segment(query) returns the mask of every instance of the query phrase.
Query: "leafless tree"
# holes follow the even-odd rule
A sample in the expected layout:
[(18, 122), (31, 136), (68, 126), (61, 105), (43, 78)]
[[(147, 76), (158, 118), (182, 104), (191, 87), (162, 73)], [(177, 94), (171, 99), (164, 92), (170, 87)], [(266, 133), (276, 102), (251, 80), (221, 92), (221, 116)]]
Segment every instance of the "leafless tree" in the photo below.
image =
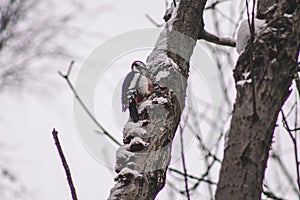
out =
[[(56, 63), (63, 59), (69, 58), (70, 52), (66, 47), (66, 36), (70, 35), (74, 32), (79, 30), (74, 27), (70, 27), (69, 23), (72, 18), (75, 11), (78, 15), (84, 11), (84, 6), (75, 0), (65, 1), (64, 3), (69, 5), (69, 12), (44, 12), (50, 9), (56, 10), (59, 6), (49, 1), (45, 2), (34, 0), (1, 0), (0, 3), (0, 94), (5, 91), (13, 89), (19, 91), (27, 87), (31, 90), (44, 82), (47, 77), (48, 71), (55, 65), (48, 61), (55, 57)], [(0, 199), (34, 199), (33, 191), (28, 191), (11, 168), (14, 159), (10, 159), (10, 165), (3, 161), (12, 157), (6, 153), (0, 155)], [(1, 142), (1, 152), (9, 152), (8, 147)], [(33, 83), (27, 85), (26, 83)]]
[[(24, 89), (30, 81), (38, 82), (47, 77), (47, 73), (53, 66), (49, 60), (54, 57), (58, 61), (70, 58), (71, 51), (66, 46), (66, 38), (72, 34), (72, 32), (78, 31), (75, 27), (71, 27), (68, 23), (72, 20), (75, 10), (78, 15), (85, 9), (82, 7), (78, 10), (79, 5), (75, 4), (75, 0), (72, 0), (64, 2), (70, 11), (59, 12), (59, 6), (53, 2), (42, 2), (34, 0), (2, 0), (0, 3), (0, 86), (0, 93), (6, 89)], [(49, 10), (57, 11), (55, 12), (45, 12)], [(31, 83), (30, 88), (34, 85), (39, 85)]]
[[(292, 1), (257, 1), (257, 17), (266, 20), (266, 27), (259, 35), (254, 35), (254, 8), (252, 14), (252, 19), (249, 14), (249, 25), (251, 37), (245, 50), (238, 59), (234, 72), (237, 95), (232, 115), (227, 144), (224, 153), (220, 175), (215, 195), (215, 199), (260, 199), (263, 191), (263, 181), (278, 115), (283, 105), (290, 93), (290, 87), (298, 70), (298, 62), (300, 38), (300, 2), (296, 0)], [(220, 38), (207, 32), (204, 27), (203, 14), (207, 1), (191, 1), (181, 0), (173, 9), (160, 36), (154, 49), (147, 60), (152, 80), (158, 80), (151, 95), (144, 101), (152, 102), (152, 106), (146, 106), (143, 115), (147, 112), (146, 120), (134, 125), (129, 121), (124, 130), (124, 145), (118, 150), (116, 170), (119, 174), (116, 178), (117, 183), (111, 191), (109, 199), (154, 199), (158, 192), (164, 187), (166, 180), (166, 171), (169, 166), (171, 145), (180, 120), (181, 114), (185, 106), (185, 98), (189, 68), (189, 60), (197, 40), (204, 40), (221, 45), (234, 46), (234, 42), (229, 39)], [(240, 86), (238, 82), (246, 71), (251, 73), (252, 84)], [(191, 176), (185, 170), (182, 174), (185, 178), (195, 178), (199, 180), (205, 180), (204, 178)], [(167, 71), (169, 75), (162, 79), (158, 78), (160, 71)], [(266, 191), (265, 195), (271, 198), (276, 198)], [(285, 124), (287, 129), (290, 133), (292, 129)], [(139, 137), (142, 133), (149, 137)], [(165, 100), (158, 103), (157, 98)], [(177, 33), (182, 33), (189, 37), (185, 37)]]

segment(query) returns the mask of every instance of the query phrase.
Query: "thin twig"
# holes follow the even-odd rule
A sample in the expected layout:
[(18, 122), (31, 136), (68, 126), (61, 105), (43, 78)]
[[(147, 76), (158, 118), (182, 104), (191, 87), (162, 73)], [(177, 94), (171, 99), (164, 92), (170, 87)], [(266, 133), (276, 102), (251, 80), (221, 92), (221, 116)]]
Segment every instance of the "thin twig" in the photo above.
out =
[(294, 181), (293, 176), (290, 175), (289, 172), (288, 168), (284, 165), (284, 163), (279, 155), (274, 151), (272, 151), (271, 158), (277, 162), (280, 168), (289, 182), (289, 183), (292, 187), (294, 192), (298, 194), (296, 195), (300, 195), (300, 193), (297, 187), (298, 186), (294, 184)]
[(300, 130), (300, 128), (297, 128), (289, 130), (292, 132), (296, 132)]
[[(213, 59), (217, 61), (217, 65), (219, 74), (219, 77), (224, 94), (224, 95), (227, 105), (231, 107), (232, 104), (229, 97), (228, 96), (228, 88), (224, 76), (225, 78), (224, 73), (223, 71), (226, 66), (224, 63), (223, 55), (220, 54), (227, 54), (228, 61), (227, 65), (232, 66), (233, 64), (231, 57), (228, 49), (219, 48), (219, 46), (213, 46), (208, 43), (209, 44), (205, 44), (211, 49), (213, 56), (214, 54), (215, 59)], [(210, 8), (212, 12), (211, 20), (212, 19), (216, 35), (222, 35), (218, 20), (219, 20), (219, 16), (218, 18), (217, 15), (220, 12), (216, 12), (216, 6), (213, 6)], [(219, 64), (222, 63), (222, 66)], [(230, 23), (233, 21), (229, 21)], [(219, 40), (217, 39), (216, 39), (217, 41)], [(222, 62), (220, 61), (221, 59), (222, 61)], [(237, 24), (236, 27), (238, 26)], [(204, 34), (206, 33), (201, 33)], [(222, 56), (222, 60), (221, 58)]]
[(188, 185), (187, 170), (185, 160), (184, 151), (183, 136), (183, 128), (180, 124), (179, 126), (180, 130), (180, 137), (181, 151), (181, 155), (183, 168), (184, 174), (185, 187), (187, 198), (189, 200), (190, 200), (190, 197)]
[(248, 0), (246, 0), (247, 13), (247, 17), (249, 29), (250, 31), (250, 57), (250, 69), (251, 73), (250, 75), (252, 80), (251, 85), (252, 83), (252, 94), (253, 102), (252, 100), (253, 106), (253, 120), (255, 121), (259, 119), (256, 108), (255, 84), (254, 65), (253, 59), (254, 53), (254, 47), (253, 49), (254, 41), (255, 28), (254, 15), (255, 5), (256, 1), (254, 0), (253, 0), (251, 22), (250, 20), (249, 5)]
[(298, 92), (299, 98), (300, 96), (300, 76), (298, 72), (296, 74), (296, 78), (294, 79), (296, 84), (296, 87)]
[(121, 146), (121, 143), (116, 140), (110, 133), (108, 133), (96, 119), (89, 110), (80, 97), (76, 91), (74, 87), (69, 78), (69, 76), (71, 72), (72, 67), (74, 63), (74, 61), (71, 61), (67, 74), (65, 75), (61, 72), (60, 71), (58, 72), (61, 77), (65, 79), (68, 85), (72, 91), (75, 97), (78, 101), (82, 107), (88, 115), (92, 120), (98, 127), (102, 132), (105, 135), (109, 138), (116, 144), (119, 146)]
[(69, 77), (70, 74), (72, 69), (75, 62), (73, 59), (70, 63), (66, 76)]
[(155, 21), (150, 15), (146, 14), (145, 13), (145, 17), (156, 27), (158, 27), (158, 28), (163, 26), (163, 24), (160, 24)]
[(229, 0), (221, 0), (223, 1), (219, 0), (217, 1), (216, 1), (212, 3), (206, 7), (205, 6), (205, 10), (210, 10), (210, 9), (214, 10), (219, 3), (222, 3), (227, 1)]
[[(204, 179), (206, 178), (201, 178), (188, 174), (186, 174), (187, 177), (198, 181), (207, 183), (212, 185), (216, 185), (216, 183), (210, 180)], [(170, 171), (178, 174), (184, 176), (184, 173), (176, 169), (172, 168), (169, 167), (168, 170)]]
[(198, 39), (202, 39), (209, 42), (216, 44), (225, 46), (234, 47), (236, 46), (236, 41), (230, 38), (221, 38), (213, 34), (206, 31), (202, 32)]
[(296, 105), (294, 102), (293, 105), (291, 105), (288, 111), (285, 115), (286, 118), (290, 118), (289, 117), (292, 113)]
[(297, 146), (297, 138), (298, 140), (297, 134), (298, 136), (297, 132), (297, 128), (295, 127), (298, 127), (298, 105), (297, 96), (295, 95), (296, 96), (295, 103), (296, 104), (295, 109), (295, 121), (294, 125), (295, 133), (294, 132), (295, 136), (294, 138), (295, 140), (294, 147), (295, 155), (297, 170), (298, 179), (297, 180), (299, 192), (300, 190), (300, 177), (299, 160)]
[(218, 11), (216, 12), (220, 14), (222, 18), (226, 19), (230, 22), (235, 26), (237, 25), (238, 26), (239, 25), (238, 22), (237, 22), (230, 17), (228, 16), (219, 9), (217, 8), (215, 8), (215, 11)]
[[(297, 135), (298, 127), (297, 129), (298, 125), (298, 106), (297, 95), (295, 95), (295, 114), (294, 129), (295, 135), (296, 145), (297, 143)], [(290, 131), (292, 131), (291, 129)]]
[(178, 6), (176, 4), (176, 0), (173, 0), (174, 7)]
[(199, 143), (199, 145), (200, 149), (204, 150), (207, 154), (206, 155), (207, 157), (211, 157), (214, 160), (218, 162), (216, 163), (222, 163), (222, 162), (216, 155), (212, 153), (208, 147), (206, 147), (199, 134), (193, 129), (192, 129), (191, 125), (188, 125), (188, 128), (192, 131), (193, 131), (194, 134), (196, 138)]
[(73, 200), (78, 200), (76, 192), (72, 179), (70, 169), (68, 165), (62, 149), (58, 138), (58, 133), (54, 128), (52, 132), (52, 133), (55, 143), (56, 146), (60, 157), (66, 174), (71, 193), (72, 197)]
[[(189, 187), (189, 191), (193, 191), (194, 190), (199, 186), (201, 182), (205, 182), (209, 184), (208, 186), (211, 186), (207, 188), (210, 190), (212, 189), (211, 187), (212, 185), (216, 185), (217, 183), (212, 182), (210, 179), (209, 174), (216, 161), (217, 160), (213, 160), (210, 164), (206, 163), (207, 164), (209, 165), (206, 165), (206, 169), (207, 169), (205, 173), (203, 173), (200, 179), (203, 179), (201, 180), (198, 180), (190, 189)], [(206, 177), (208, 178), (204, 180), (206, 180), (207, 181), (203, 181), (203, 180)], [(210, 193), (212, 192), (211, 190)], [(211, 195), (212, 197), (212, 194)]]
[(284, 125), (284, 127), (287, 131), (289, 134), (294, 146), (294, 150), (296, 166), (297, 177), (297, 181), (299, 192), (300, 190), (300, 175), (299, 162), (298, 149), (296, 137), (293, 136), (291, 131), (290, 130), (289, 125), (285, 116), (283, 110), (281, 110), (282, 117)]
[(269, 188), (265, 183), (264, 185), (267, 190), (263, 189), (262, 193), (267, 197), (273, 200), (285, 200), (283, 198), (279, 197), (276, 196), (273, 192), (269, 190)]

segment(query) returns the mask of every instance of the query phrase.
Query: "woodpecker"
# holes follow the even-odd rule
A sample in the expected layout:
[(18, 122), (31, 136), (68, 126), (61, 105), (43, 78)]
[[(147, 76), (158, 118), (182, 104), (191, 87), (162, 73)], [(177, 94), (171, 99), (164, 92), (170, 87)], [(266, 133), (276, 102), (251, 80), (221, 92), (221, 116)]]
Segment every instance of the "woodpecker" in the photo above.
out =
[(139, 61), (134, 61), (131, 66), (131, 72), (127, 74), (123, 82), (122, 89), (122, 95), (121, 99), (122, 103), (122, 111), (125, 112), (127, 108), (129, 108), (130, 116), (133, 122), (137, 122), (139, 119), (139, 117), (137, 109), (138, 103), (142, 101), (146, 96), (150, 95), (152, 88), (152, 81), (147, 77), (148, 75), (148, 71), (145, 64), (143, 62)]

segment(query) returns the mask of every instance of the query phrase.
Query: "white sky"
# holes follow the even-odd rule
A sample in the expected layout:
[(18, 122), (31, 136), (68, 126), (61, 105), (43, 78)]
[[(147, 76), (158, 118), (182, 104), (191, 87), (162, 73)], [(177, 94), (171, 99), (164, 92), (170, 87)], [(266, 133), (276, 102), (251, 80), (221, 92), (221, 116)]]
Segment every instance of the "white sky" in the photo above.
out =
[[(1, 95), (0, 113), (0, 121), (1, 141), (5, 141), (4, 154), (7, 159), (6, 164), (33, 195), (33, 199), (51, 200), (56, 199), (71, 199), (70, 193), (62, 166), (52, 138), (51, 132), (54, 127), (58, 130), (61, 143), (69, 164), (79, 199), (84, 200), (106, 199), (114, 183), (113, 179), (115, 175), (113, 171), (97, 161), (83, 146), (79, 138), (74, 121), (72, 104), (73, 100), (71, 92), (64, 81), (57, 74), (58, 70), (66, 71), (69, 60), (64, 63), (59, 63), (57, 67), (50, 70), (51, 83), (57, 82), (53, 87), (48, 85), (42, 93), (38, 93), (26, 91), (20, 95), (7, 92)], [(89, 1), (86, 6), (91, 9), (97, 4), (103, 4), (104, 8), (99, 15), (96, 11), (88, 13), (84, 16), (76, 17), (73, 25), (85, 29), (99, 33), (90, 37), (85, 35), (74, 38), (67, 43), (68, 47), (81, 56), (76, 59), (71, 81), (75, 81), (77, 74), (85, 59), (90, 55), (92, 51), (102, 43), (112, 37), (127, 31), (144, 28), (153, 28), (153, 24), (148, 21), (144, 15), (149, 14), (158, 22), (163, 22), (162, 18), (165, 8), (165, 1), (148, 1), (132, 0), (130, 1), (119, 1), (112, 3), (108, 1), (97, 2)], [(121, 132), (126, 118), (126, 114), (120, 117), (118, 109), (113, 108), (114, 112), (110, 112), (112, 97), (119, 98), (120, 81), (130, 68), (130, 62), (134, 59), (144, 60), (150, 51), (140, 50), (119, 58), (112, 67), (115, 71), (107, 71), (107, 76), (103, 78), (104, 82), (99, 81), (95, 96), (95, 111), (98, 119), (121, 140), (122, 136), (117, 134)], [(190, 92), (197, 98), (202, 95), (201, 100), (210, 101), (211, 97), (210, 91), (206, 89), (201, 74), (192, 73), (191, 77), (195, 82), (190, 84), (195, 91)], [(190, 172), (197, 172), (200, 167), (194, 163), (201, 160), (201, 156), (187, 161)], [(100, 148), (99, 151), (106, 152), (107, 157), (102, 158), (114, 163), (114, 148), (110, 149)], [(164, 199), (169, 195), (168, 190), (164, 190), (159, 194), (157, 199)], [(207, 14), (206, 18), (208, 30), (213, 30), (213, 26), (209, 24), (210, 19)], [(172, 164), (181, 170), (181, 163), (177, 162)], [(188, 138), (187, 146), (193, 143), (193, 138)], [(193, 146), (189, 151), (190, 155), (197, 150)], [(206, 199), (205, 191), (197, 196)], [(121, 70), (116, 70), (119, 64), (124, 65)], [(232, 31), (228, 30), (223, 32), (229, 36)], [(107, 81), (113, 76), (115, 81)], [(194, 84), (202, 81), (201, 86)], [(109, 110), (102, 114), (105, 107)], [(61, 10), (68, 9), (62, 5)], [(175, 198), (182, 199), (182, 195)], [(178, 154), (178, 148), (174, 155)], [(103, 103), (99, 100), (103, 98)], [(199, 110), (204, 109), (199, 106)], [(227, 13), (226, 9), (222, 12)], [(125, 63), (130, 60), (129, 64)]]

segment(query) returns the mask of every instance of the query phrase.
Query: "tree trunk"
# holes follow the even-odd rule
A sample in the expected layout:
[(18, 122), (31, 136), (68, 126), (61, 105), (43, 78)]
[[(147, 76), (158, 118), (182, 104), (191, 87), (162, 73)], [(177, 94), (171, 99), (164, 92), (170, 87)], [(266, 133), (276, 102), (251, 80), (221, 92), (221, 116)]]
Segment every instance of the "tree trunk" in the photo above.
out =
[[(298, 69), (297, 59), (298, 61), (300, 38), (300, 0), (295, 0), (283, 1), (285, 0), (273, 1), (258, 1), (258, 7), (257, 16), (267, 20), (267, 27), (259, 33), (254, 41), (253, 50), (253, 66), (251, 75), (254, 80), (256, 107), (258, 118), (253, 117), (253, 110), (252, 105), (253, 101), (252, 88), (252, 84), (236, 85), (237, 95), (232, 117), (228, 143), (224, 153), (224, 157), (216, 193), (216, 200), (227, 199), (260, 199), (261, 197), (264, 174), (274, 131), (279, 111), (291, 92), (289, 88)], [(247, 47), (243, 54), (239, 58), (234, 73), (235, 83), (242, 79), (242, 74), (250, 71), (250, 58), (251, 53), (250, 48)]]
[(136, 123), (128, 122), (125, 127), (124, 132), (124, 145), (119, 148), (117, 152), (116, 171), (118, 175), (115, 179), (117, 182), (111, 190), (109, 199), (135, 200), (154, 199), (157, 194), (165, 185), (166, 171), (170, 161), (170, 157), (172, 141), (177, 128), (184, 105), (188, 74), (189, 70), (189, 60), (197, 39), (204, 27), (202, 17), (204, 7), (206, 0), (181, 0), (179, 5), (173, 9), (171, 18), (167, 22), (164, 29), (160, 35), (153, 51), (147, 59), (147, 64), (150, 72), (149, 76), (155, 83), (153, 93), (139, 105), (140, 117), (144, 119)]

